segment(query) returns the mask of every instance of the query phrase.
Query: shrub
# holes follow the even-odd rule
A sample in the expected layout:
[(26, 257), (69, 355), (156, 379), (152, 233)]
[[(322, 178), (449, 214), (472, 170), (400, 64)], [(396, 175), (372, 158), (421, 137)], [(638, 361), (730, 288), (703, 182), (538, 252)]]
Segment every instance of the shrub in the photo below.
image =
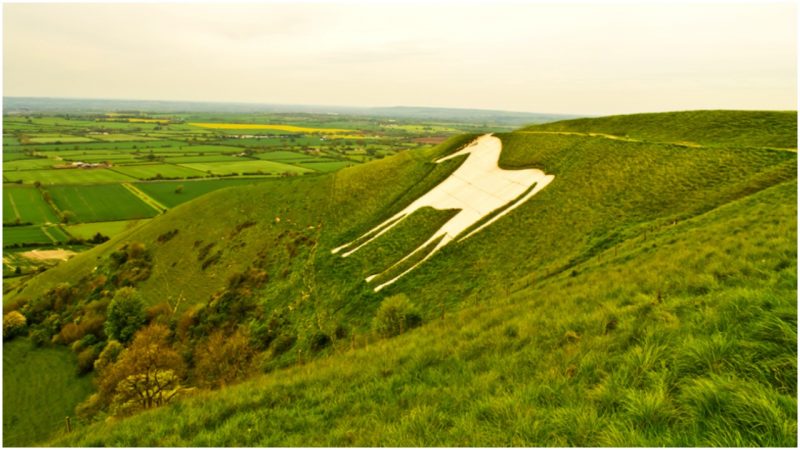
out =
[(314, 352), (318, 352), (331, 344), (331, 338), (326, 334), (320, 331), (318, 331), (312, 335), (310, 341), (310, 350)]
[(278, 356), (284, 353), (293, 347), (296, 340), (295, 336), (290, 335), (286, 334), (282, 334), (273, 340), (271, 347), (271, 350), (273, 357)]
[(81, 375), (89, 372), (94, 368), (94, 363), (98, 356), (97, 351), (94, 347), (88, 347), (83, 350), (78, 354), (77, 361), (78, 365), (77, 370), (78, 374)]
[(46, 328), (42, 327), (38, 327), (36, 328), (32, 328), (29, 334), (32, 344), (36, 347), (41, 347), (47, 345), (50, 341), (51, 335)]
[(76, 324), (71, 322), (63, 326), (58, 336), (59, 343), (70, 344), (82, 338), (83, 336), (81, 333), (80, 327)]
[(127, 287), (118, 290), (108, 307), (107, 314), (107, 319), (105, 323), (105, 332), (108, 337), (124, 343), (130, 341), (135, 333), (143, 326), (146, 320), (146, 316), (144, 304), (138, 296), (133, 288)]
[(108, 241), (110, 238), (107, 236), (103, 235), (99, 232), (97, 232), (88, 242), (95, 244), (99, 244)]
[(14, 337), (23, 333), (27, 325), (27, 320), (19, 311), (11, 311), (3, 317), (3, 339), (12, 339)]
[(373, 321), (373, 328), (381, 337), (390, 337), (398, 335), (421, 324), (421, 318), (414, 306), (408, 299), (405, 294), (399, 294), (387, 298), (383, 300), (379, 308)]
[(61, 213), (61, 222), (67, 224), (67, 223), (71, 223), (75, 221), (75, 215), (76, 214), (71, 211), (66, 210)]
[(100, 353), (97, 359), (94, 361), (93, 366), (96, 371), (101, 372), (111, 364), (115, 362), (124, 348), (118, 341), (110, 340)]
[(250, 373), (255, 352), (250, 345), (250, 337), (239, 329), (232, 335), (228, 335), (218, 330), (211, 335), (206, 341), (198, 345), (195, 355), (195, 377), (200, 385), (211, 387), (220, 387), (245, 377)]
[(172, 315), (173, 311), (169, 304), (165, 303), (161, 303), (149, 307), (146, 311), (146, 316), (149, 323), (162, 323), (167, 324)]

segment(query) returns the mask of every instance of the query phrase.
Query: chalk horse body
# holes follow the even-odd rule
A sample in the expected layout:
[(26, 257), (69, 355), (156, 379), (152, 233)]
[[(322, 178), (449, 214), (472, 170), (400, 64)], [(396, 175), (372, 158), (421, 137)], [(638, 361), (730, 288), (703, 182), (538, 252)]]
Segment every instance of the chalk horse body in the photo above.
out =
[[(439, 210), (455, 209), (460, 210), (432, 235), (426, 242), (382, 272), (365, 278), (367, 282), (391, 270), (418, 253), (423, 251), (432, 244), (437, 243), (420, 261), (393, 278), (375, 287), (376, 292), (393, 283), (430, 258), (443, 247), (457, 238), (461, 241), (474, 235), (524, 203), (548, 185), (555, 177), (537, 169), (506, 170), (498, 166), (502, 143), (498, 137), (488, 134), (478, 138), (459, 151), (434, 161), (438, 163), (467, 154), (466, 159), (449, 177), (396, 214), (355, 240), (332, 250), (332, 254), (343, 251), (342, 257), (347, 257), (365, 246), (393, 228), (414, 212), (426, 206)], [(492, 213), (492, 217), (459, 238), (461, 234)]]

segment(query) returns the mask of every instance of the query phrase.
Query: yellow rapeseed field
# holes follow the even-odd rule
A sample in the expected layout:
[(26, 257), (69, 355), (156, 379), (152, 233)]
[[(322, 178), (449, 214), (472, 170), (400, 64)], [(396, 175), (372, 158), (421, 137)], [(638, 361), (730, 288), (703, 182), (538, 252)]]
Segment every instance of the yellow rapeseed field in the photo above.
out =
[(340, 133), (351, 132), (354, 130), (326, 128), (314, 128), (289, 125), (271, 124), (247, 124), (225, 123), (190, 123), (189, 125), (205, 128), (216, 129), (256, 130), (272, 130), (303, 133)]
[(130, 118), (129, 117), (128, 122), (135, 123), (150, 123), (167, 124), (171, 121), (168, 120), (162, 119), (157, 119), (135, 118)]

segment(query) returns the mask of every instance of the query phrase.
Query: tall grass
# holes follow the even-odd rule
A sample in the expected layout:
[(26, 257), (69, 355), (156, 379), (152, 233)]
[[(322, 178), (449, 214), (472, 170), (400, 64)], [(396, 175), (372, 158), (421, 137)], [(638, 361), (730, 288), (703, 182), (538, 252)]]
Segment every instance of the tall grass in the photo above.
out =
[(62, 348), (34, 348), (29, 340), (20, 338), (3, 344), (3, 445), (7, 447), (29, 446), (43, 441), (64, 430), (66, 416), (74, 416), (74, 409), (77, 404), (86, 399), (92, 390), (91, 380), (89, 376), (77, 377), (75, 359), (69, 350)]
[[(773, 247), (791, 250), (796, 242), (796, 207), (793, 201), (797, 184), (790, 181), (654, 233), (646, 240), (627, 240), (615, 255), (610, 249), (576, 266), (577, 275), (562, 273), (502, 298), (489, 298), (393, 339), (376, 341), (365, 348), (343, 350), (330, 357), (280, 371), (220, 392), (202, 394), (162, 409), (111, 424), (99, 423), (52, 443), (59, 445), (377, 446), (381, 445), (424, 446), (794, 446), (796, 442), (796, 318), (796, 260), (783, 264), (784, 255)], [(681, 281), (704, 265), (710, 251), (719, 265), (748, 277), (700, 277), (689, 285)], [(728, 238), (734, 228), (738, 239)]]

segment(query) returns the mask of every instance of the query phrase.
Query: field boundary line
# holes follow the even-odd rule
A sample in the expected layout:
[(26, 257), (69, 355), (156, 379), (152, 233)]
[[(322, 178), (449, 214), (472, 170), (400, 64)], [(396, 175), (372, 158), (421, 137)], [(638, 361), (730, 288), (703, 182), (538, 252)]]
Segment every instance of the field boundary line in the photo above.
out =
[(132, 193), (147, 204), (155, 209), (160, 213), (164, 212), (168, 210), (168, 208), (145, 193), (134, 186), (130, 183), (122, 183), (122, 186)]
[(48, 232), (47, 227), (41, 226), (40, 229), (51, 241), (53, 244), (57, 243), (56, 239)]
[(21, 216), (14, 200), (13, 197), (12, 191), (8, 191), (8, 197), (15, 214), (15, 218), (21, 221)]

